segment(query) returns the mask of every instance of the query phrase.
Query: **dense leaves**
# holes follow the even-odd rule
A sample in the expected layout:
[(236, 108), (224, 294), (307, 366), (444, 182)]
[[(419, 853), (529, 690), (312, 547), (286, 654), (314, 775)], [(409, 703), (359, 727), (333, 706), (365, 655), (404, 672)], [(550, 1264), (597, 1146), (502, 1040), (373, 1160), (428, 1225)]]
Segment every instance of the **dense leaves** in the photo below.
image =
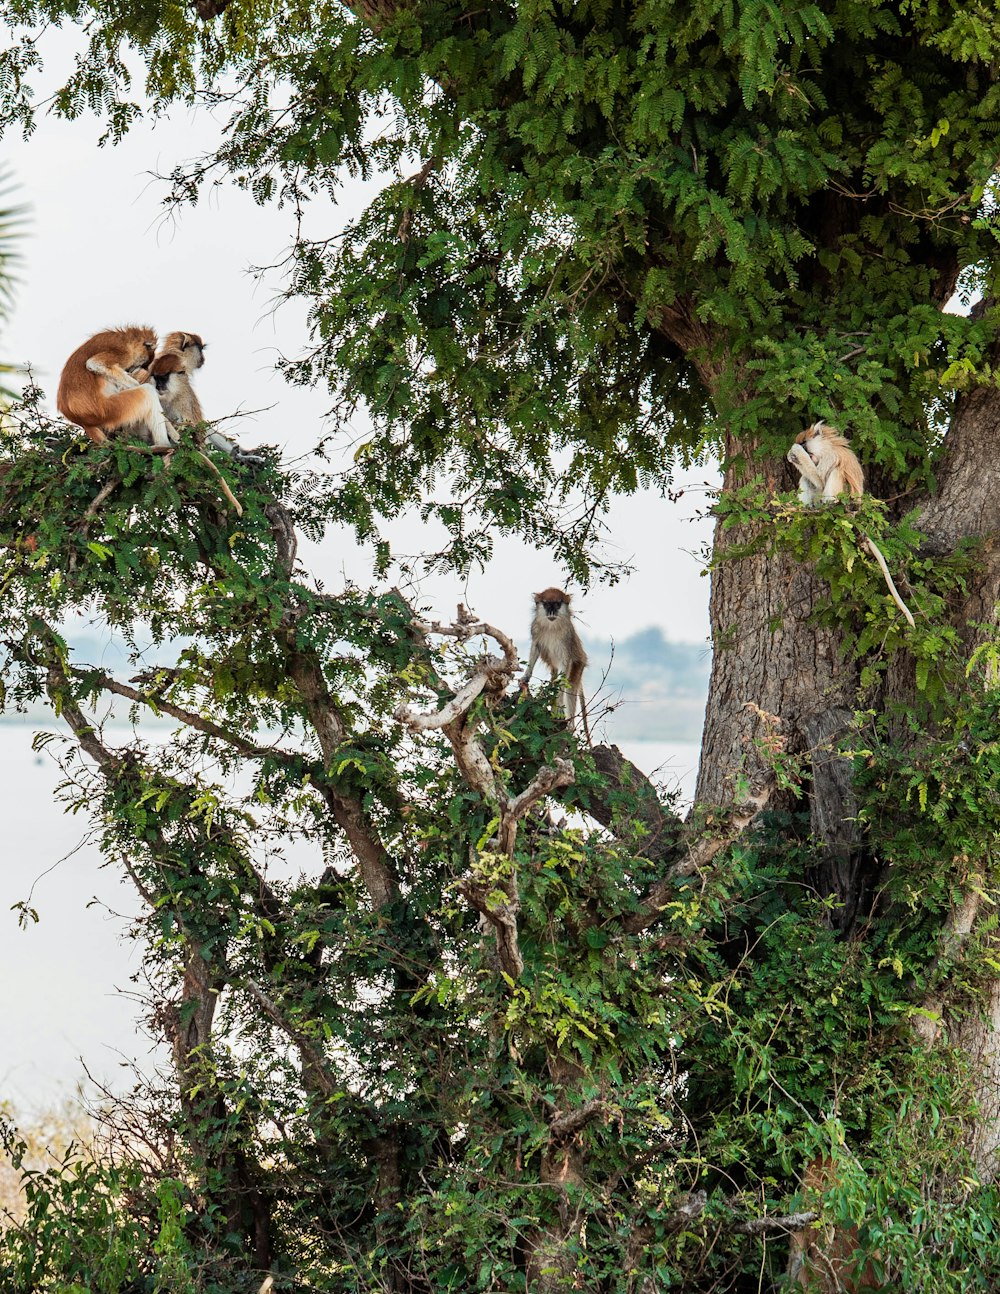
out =
[[(988, 5), (718, 3), (519, 3), (468, 12), (450, 3), (230, 4), (211, 22), (177, 3), (114, 7), (17, 0), (0, 8), (18, 39), (0, 57), (0, 115), (31, 129), (40, 22), (68, 18), (89, 23), (76, 70), (56, 98), (60, 112), (103, 114), (112, 138), (133, 119), (140, 87), (159, 111), (177, 100), (227, 105), (232, 115), (219, 153), (174, 174), (174, 200), (186, 202), (227, 172), (263, 201), (278, 195), (305, 207), (315, 191), (336, 196), (346, 174), (381, 179), (379, 192), (343, 236), (297, 240), (287, 290), (310, 303), (314, 343), (288, 370), (300, 382), (326, 381), (347, 410), (362, 402), (374, 424), (331, 508), (368, 534), (377, 517), (430, 497), (460, 566), (484, 558), (497, 527), (551, 542), (581, 576), (595, 558), (586, 543), (611, 492), (667, 482), (676, 462), (720, 445), (729, 453), (776, 448), (809, 414), (840, 418), (852, 428), (866, 463), (897, 484), (923, 474), (954, 382), (981, 363), (993, 326), (939, 313), (958, 283), (966, 294), (992, 282), (993, 176), (1000, 97), (995, 71), (1000, 30)], [(133, 86), (136, 52), (141, 57), (145, 86)]]
[[(310, 304), (311, 344), (287, 365), (293, 380), (328, 383), (345, 415), (361, 404), (370, 419), (344, 477), (222, 465), (246, 511), (237, 519), (204, 461), (185, 446), (163, 461), (122, 445), (88, 448), (40, 416), (33, 392), (0, 445), (0, 635), (6, 708), (48, 703), (88, 758), (68, 758), (65, 796), (94, 813), (106, 852), (137, 885), (156, 1023), (170, 1044), (177, 1087), (150, 1099), (143, 1124), (158, 1156), (137, 1174), (128, 1137), (109, 1160), (30, 1177), (32, 1227), (4, 1232), (0, 1274), (11, 1289), (236, 1290), (268, 1270), (286, 1287), (336, 1291), (746, 1290), (778, 1287), (805, 1254), (861, 1255), (871, 1281), (928, 1292), (996, 1287), (996, 1196), (967, 1141), (983, 1093), (972, 1049), (946, 1045), (944, 1024), (976, 1031), (995, 970), (996, 641), (961, 617), (989, 558), (989, 544), (929, 544), (912, 493), (932, 485), (956, 394), (992, 392), (998, 18), (987, 4), (527, 1), (469, 9), (441, 2), (97, 4), (9, 0), (0, 9), (15, 39), (0, 55), (0, 118), (31, 130), (45, 23), (80, 26), (80, 61), (54, 102), (68, 117), (96, 109), (114, 141), (140, 110), (206, 100), (231, 112), (221, 149), (171, 177), (180, 203), (224, 176), (303, 211), (350, 175), (372, 180), (372, 201), (348, 228), (296, 240), (287, 289)], [(411, 504), (444, 523), (458, 568), (486, 558), (499, 531), (550, 544), (580, 579), (600, 563), (593, 532), (612, 493), (668, 484), (675, 464), (719, 449), (727, 463), (715, 577), (766, 553), (777, 574), (808, 568), (825, 591), (810, 617), (748, 601), (717, 628), (717, 660), (743, 636), (770, 636), (756, 668), (779, 677), (788, 641), (849, 662), (848, 730), (829, 762), (852, 761), (849, 860), (865, 891), (850, 913), (819, 877), (842, 842), (818, 841), (806, 806), (822, 773), (807, 742), (722, 673), (714, 702), (725, 723), (756, 706), (763, 734), (727, 768), (732, 803), (703, 806), (683, 825), (644, 778), (607, 749), (581, 750), (551, 709), (557, 689), (516, 696), (504, 627), (422, 623), (396, 592), (319, 589), (295, 564), (294, 533), (348, 520), (365, 539)], [(779, 449), (815, 414), (849, 425), (879, 501), (805, 513), (783, 496)], [(95, 617), (127, 639), (137, 672), (126, 680), (76, 655), (73, 627)], [(169, 742), (102, 729), (96, 717), (106, 700), (180, 725)], [(906, 635), (861, 540), (882, 547), (918, 619)], [(313, 844), (316, 865), (293, 877), (265, 856), (291, 836)], [(955, 290), (988, 295), (973, 315), (942, 312)], [(454, 700), (450, 721), (421, 722)]]

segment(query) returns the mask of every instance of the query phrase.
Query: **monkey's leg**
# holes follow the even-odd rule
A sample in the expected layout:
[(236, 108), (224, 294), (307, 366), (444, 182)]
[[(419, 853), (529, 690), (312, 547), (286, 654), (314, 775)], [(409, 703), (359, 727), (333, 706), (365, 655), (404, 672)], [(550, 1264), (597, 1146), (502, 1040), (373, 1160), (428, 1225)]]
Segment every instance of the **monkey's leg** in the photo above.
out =
[(528, 662), (524, 673), (519, 680), (519, 686), (521, 690), (526, 690), (539, 656), (539, 651), (536, 644), (532, 641)]
[(146, 431), (154, 446), (169, 449), (172, 443), (166, 420), (156, 392), (148, 386), (141, 386), (107, 397), (99, 425), (107, 432), (133, 425)]

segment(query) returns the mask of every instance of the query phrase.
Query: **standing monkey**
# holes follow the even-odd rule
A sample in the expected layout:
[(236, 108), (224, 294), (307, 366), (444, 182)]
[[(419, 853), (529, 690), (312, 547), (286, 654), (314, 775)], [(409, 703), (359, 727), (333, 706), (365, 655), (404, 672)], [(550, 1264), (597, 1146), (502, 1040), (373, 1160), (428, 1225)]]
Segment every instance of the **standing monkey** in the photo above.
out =
[(75, 350), (63, 367), (57, 395), (57, 407), (64, 417), (81, 427), (92, 441), (99, 444), (107, 441), (107, 433), (134, 427), (154, 447), (166, 450), (177, 440), (176, 433), (166, 418), (158, 395), (151, 385), (139, 385), (155, 354), (156, 334), (151, 328), (140, 326), (127, 326), (98, 333)]
[[(800, 473), (799, 496), (804, 505), (811, 506), (818, 502), (830, 502), (845, 493), (852, 497), (861, 497), (864, 492), (864, 477), (861, 465), (845, 437), (834, 427), (819, 420), (797, 436), (786, 457)], [(897, 591), (882, 553), (870, 538), (863, 536), (862, 543), (875, 559), (879, 566), (891, 597), (910, 625), (914, 626), (913, 617)]]
[(579, 697), (586, 740), (590, 742), (585, 702), (582, 690), (582, 676), (589, 660), (572, 621), (570, 606), (571, 596), (558, 588), (549, 588), (534, 595), (535, 609), (531, 625), (531, 644), (528, 664), (520, 682), (521, 689), (526, 689), (539, 656), (550, 669), (553, 679), (563, 677), (566, 681), (563, 693), (563, 708), (568, 722), (572, 727)]
[[(204, 421), (203, 411), (191, 381), (191, 374), (203, 366), (206, 344), (198, 334), (177, 331), (168, 334), (162, 347), (153, 360), (149, 372), (167, 416), (177, 425), (195, 425)], [(207, 443), (240, 462), (258, 463), (265, 461), (263, 456), (246, 451), (218, 430), (210, 430), (206, 436)]]

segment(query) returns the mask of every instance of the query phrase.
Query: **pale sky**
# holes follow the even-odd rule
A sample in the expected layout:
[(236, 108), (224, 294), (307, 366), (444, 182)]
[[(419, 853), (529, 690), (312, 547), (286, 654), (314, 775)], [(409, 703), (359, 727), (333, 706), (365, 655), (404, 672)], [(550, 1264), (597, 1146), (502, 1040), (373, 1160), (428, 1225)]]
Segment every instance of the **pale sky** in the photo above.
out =
[[(297, 355), (306, 343), (305, 311), (297, 302), (273, 310), (280, 275), (258, 284), (247, 270), (281, 260), (293, 233), (293, 212), (258, 207), (249, 196), (229, 185), (214, 191), (198, 205), (167, 221), (161, 208), (166, 185), (150, 176), (204, 151), (217, 138), (220, 124), (205, 111), (140, 122), (118, 147), (97, 148), (100, 126), (92, 116), (70, 123), (44, 118), (27, 144), (11, 135), (0, 146), (0, 162), (11, 170), (32, 210), (15, 312), (0, 338), (0, 358), (31, 365), (54, 413), (54, 390), (63, 361), (84, 338), (102, 328), (128, 322), (148, 322), (163, 332), (179, 328), (199, 332), (209, 344), (206, 366), (196, 375), (199, 394), (208, 417), (273, 406), (268, 412), (225, 426), (245, 444), (276, 443), (288, 459), (306, 454), (320, 437), (328, 394), (290, 386), (272, 369), (278, 354)], [(690, 490), (675, 504), (648, 492), (620, 501), (610, 514), (608, 554), (637, 568), (627, 582), (577, 595), (576, 609), (586, 635), (620, 638), (654, 623), (672, 640), (706, 641), (708, 583), (694, 555), (710, 538), (704, 484), (715, 472), (694, 472)], [(439, 576), (422, 583), (420, 593), (437, 614), (450, 615), (460, 597), (494, 623), (525, 637), (532, 591), (567, 580), (549, 554), (531, 550), (520, 540), (504, 540), (485, 573), (473, 572), (466, 587), (458, 576)], [(329, 535), (319, 554), (304, 544), (303, 559), (332, 588), (343, 573), (367, 584), (370, 560), (347, 531)], [(309, 216), (310, 232), (328, 236), (365, 201), (361, 184), (346, 187), (339, 207), (320, 201)], [(436, 534), (426, 532), (416, 517), (395, 521), (390, 535), (403, 553), (437, 548)]]

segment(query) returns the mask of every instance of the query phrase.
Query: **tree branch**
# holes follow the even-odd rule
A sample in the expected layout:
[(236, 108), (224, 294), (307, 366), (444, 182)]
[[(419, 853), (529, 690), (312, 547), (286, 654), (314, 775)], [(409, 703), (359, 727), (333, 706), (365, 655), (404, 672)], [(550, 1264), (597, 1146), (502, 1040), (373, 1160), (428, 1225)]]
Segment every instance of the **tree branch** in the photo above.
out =
[(747, 1220), (732, 1226), (727, 1229), (737, 1234), (759, 1235), (777, 1232), (784, 1234), (801, 1231), (819, 1219), (820, 1213), (813, 1211), (804, 1211), (787, 1215), (770, 1215)]
[(326, 1096), (334, 1096), (339, 1089), (328, 1073), (325, 1058), (315, 1048), (308, 1036), (290, 1022), (283, 1014), (275, 1002), (251, 979), (246, 979), (243, 986), (248, 994), (280, 1030), (292, 1041), (299, 1053), (303, 1063), (303, 1080), (307, 1086), (314, 1086)]
[(602, 1114), (609, 1107), (603, 1099), (593, 1099), (576, 1109), (570, 1111), (553, 1119), (549, 1126), (550, 1139), (556, 1142), (568, 1139), (577, 1133)]
[(276, 758), (284, 762), (299, 764), (301, 758), (293, 752), (277, 747), (261, 747), (205, 718), (166, 700), (161, 696), (153, 696), (128, 686), (102, 671), (88, 666), (72, 666), (68, 672), (74, 677), (93, 680), (104, 690), (174, 717), (187, 726), (219, 739), (248, 756), (260, 759)]
[(733, 843), (755, 820), (768, 804), (772, 787), (766, 787), (732, 812), (727, 828), (695, 838), (689, 845), (687, 854), (670, 868), (664, 877), (652, 887), (638, 912), (627, 914), (622, 923), (623, 929), (630, 934), (638, 933), (655, 923), (660, 918), (663, 909), (673, 896), (677, 880), (693, 875), (708, 866), (718, 853)]

